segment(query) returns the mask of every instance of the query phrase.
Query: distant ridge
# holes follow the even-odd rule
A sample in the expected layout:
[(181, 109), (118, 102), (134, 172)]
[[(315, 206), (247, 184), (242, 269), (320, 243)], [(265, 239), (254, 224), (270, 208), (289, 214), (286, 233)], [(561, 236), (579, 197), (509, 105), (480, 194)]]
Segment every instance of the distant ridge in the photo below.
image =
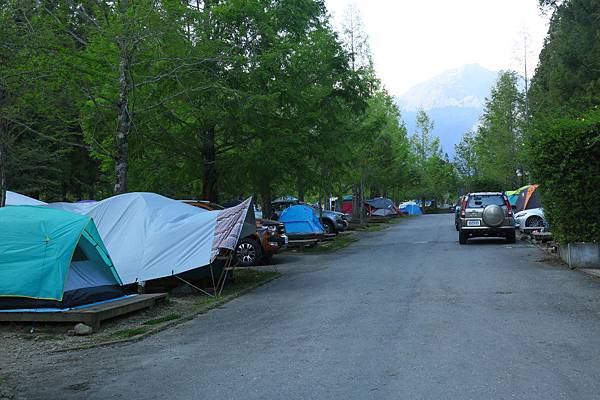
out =
[(477, 123), (482, 113), (484, 103), (496, 81), (499, 72), (486, 69), (478, 64), (469, 64), (458, 68), (446, 71), (410, 89), (396, 100), (402, 114), (402, 118), (405, 123), (410, 134), (415, 133), (415, 119), (417, 110), (422, 107), (434, 121), (435, 125), (433, 134), (439, 136), (444, 151), (452, 157), (454, 153), (454, 145), (459, 142), (463, 134), (474, 127)]

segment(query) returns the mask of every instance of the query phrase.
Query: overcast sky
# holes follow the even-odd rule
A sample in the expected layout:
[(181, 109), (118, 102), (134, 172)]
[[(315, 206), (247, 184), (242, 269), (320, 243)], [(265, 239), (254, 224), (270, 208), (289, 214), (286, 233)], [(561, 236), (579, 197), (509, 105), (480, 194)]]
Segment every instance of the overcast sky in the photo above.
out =
[(338, 27), (348, 6), (352, 4), (359, 10), (368, 36), (377, 72), (392, 95), (400, 95), (413, 86), (434, 76), (439, 73), (465, 64), (477, 63), (491, 70), (514, 69), (522, 73), (522, 63), (518, 59), (522, 52), (523, 32), (528, 32), (531, 50), (529, 54), (531, 66), (529, 75), (531, 76), (546, 34), (548, 17), (543, 15), (537, 7), (538, 0), (326, 0), (327, 8), (334, 18), (334, 26)]

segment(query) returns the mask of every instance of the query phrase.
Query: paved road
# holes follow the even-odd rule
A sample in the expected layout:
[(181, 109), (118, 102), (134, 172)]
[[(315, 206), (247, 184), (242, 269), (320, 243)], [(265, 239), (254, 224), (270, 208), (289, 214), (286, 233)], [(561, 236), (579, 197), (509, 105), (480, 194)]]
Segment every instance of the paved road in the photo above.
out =
[(37, 368), (36, 377), (30, 377), (29, 398), (44, 399), (287, 399), (599, 399), (600, 393), (600, 283), (582, 274), (545, 261), (543, 252), (522, 243), (510, 246), (500, 241), (458, 245), (451, 214), (415, 218), (382, 232), (369, 234), (361, 241), (338, 253), (322, 256), (290, 257), (290, 263), (281, 266), (287, 275), (221, 308), (141, 342), (119, 347), (90, 350), (76, 354), (54, 356)]

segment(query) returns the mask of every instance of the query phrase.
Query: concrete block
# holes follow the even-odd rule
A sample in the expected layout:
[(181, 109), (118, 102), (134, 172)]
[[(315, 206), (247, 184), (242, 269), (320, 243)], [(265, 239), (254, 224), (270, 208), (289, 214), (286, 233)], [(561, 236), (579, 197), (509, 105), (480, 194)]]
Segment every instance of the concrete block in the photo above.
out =
[(560, 256), (570, 267), (587, 268), (600, 268), (600, 244), (596, 243), (568, 243), (570, 244), (560, 246), (559, 251)]

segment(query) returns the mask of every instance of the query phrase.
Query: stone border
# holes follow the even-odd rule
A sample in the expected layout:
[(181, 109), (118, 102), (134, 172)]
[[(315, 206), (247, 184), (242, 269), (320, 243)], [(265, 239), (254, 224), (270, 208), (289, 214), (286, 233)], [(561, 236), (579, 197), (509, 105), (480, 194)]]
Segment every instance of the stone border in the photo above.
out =
[(525, 237), (527, 242), (531, 244), (553, 258), (561, 264), (562, 264), (563, 268), (582, 273), (600, 282), (600, 269), (596, 268), (591, 268), (579, 267), (575, 265), (569, 266), (567, 261), (559, 254), (559, 250), (558, 246), (554, 246), (557, 250), (554, 252), (550, 250), (550, 246), (543, 246), (543, 244), (539, 242), (532, 240), (530, 236), (522, 233), (520, 234)]
[(176, 320), (170, 321), (149, 330), (141, 334), (128, 338), (89, 344), (53, 350), (49, 353), (61, 353), (73, 351), (77, 351), (128, 343), (138, 342), (150, 336), (193, 319), (198, 316), (206, 313), (211, 310), (219, 307), (230, 301), (258, 288), (282, 276), (279, 272), (278, 275), (268, 278), (249, 287), (245, 288), (234, 294), (229, 295), (211, 304), (204, 308), (186, 315)]

